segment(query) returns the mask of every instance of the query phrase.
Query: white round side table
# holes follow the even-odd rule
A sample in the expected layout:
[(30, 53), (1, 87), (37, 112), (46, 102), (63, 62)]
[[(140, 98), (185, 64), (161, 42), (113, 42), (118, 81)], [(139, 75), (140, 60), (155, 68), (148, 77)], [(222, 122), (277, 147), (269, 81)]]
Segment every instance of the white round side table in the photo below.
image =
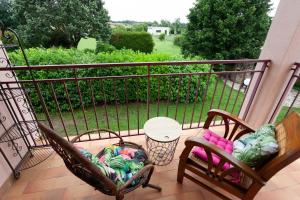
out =
[(182, 131), (181, 126), (176, 120), (166, 117), (156, 117), (148, 120), (144, 125), (144, 129), (146, 137), (146, 144), (149, 157), (152, 162), (157, 165), (165, 165), (169, 164), (172, 160), (174, 156), (175, 150), (180, 137)]

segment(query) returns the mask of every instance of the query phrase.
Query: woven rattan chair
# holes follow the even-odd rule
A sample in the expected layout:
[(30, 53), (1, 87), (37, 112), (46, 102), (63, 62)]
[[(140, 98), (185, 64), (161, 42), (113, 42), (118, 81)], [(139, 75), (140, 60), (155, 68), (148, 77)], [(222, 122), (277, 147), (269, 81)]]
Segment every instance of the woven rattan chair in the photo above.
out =
[[(107, 195), (116, 196), (116, 199), (119, 200), (123, 199), (125, 194), (132, 191), (140, 186), (145, 187), (150, 187), (161, 191), (160, 187), (148, 183), (153, 172), (154, 167), (149, 161), (147, 157), (144, 167), (123, 185), (119, 187), (111, 180), (107, 177), (101, 173), (100, 169), (92, 163), (85, 157), (81, 154), (77, 148), (72, 143), (76, 142), (83, 136), (90, 133), (89, 132), (79, 135), (74, 138), (69, 142), (60, 136), (51, 129), (44, 125), (40, 123), (37, 124), (46, 137), (52, 147), (60, 156), (63, 160), (66, 166), (73, 174), (93, 187), (103, 193)], [(146, 153), (142, 146), (132, 143), (123, 141), (122, 137), (116, 133), (109, 130), (101, 129), (99, 130), (95, 130), (92, 132), (107, 132), (114, 135), (119, 139), (119, 143), (114, 145), (118, 145), (122, 147), (129, 147), (142, 150)], [(135, 180), (135, 184), (131, 184), (134, 182)], [(102, 153), (100, 151), (99, 155)]]
[[(271, 177), (275, 175), (280, 170), (300, 157), (300, 116), (295, 112), (291, 114), (276, 126), (276, 138), (280, 148), (279, 152), (263, 164), (255, 169), (251, 168), (224, 151), (200, 137), (190, 137), (185, 142), (186, 146), (180, 157), (177, 180), (179, 183), (183, 183), (183, 178), (185, 177), (200, 185), (224, 199), (231, 199), (235, 197), (242, 199), (252, 199)], [(224, 138), (234, 141), (243, 135), (250, 132), (254, 132), (254, 129), (243, 121), (228, 113), (220, 110), (212, 110), (208, 112), (208, 116), (203, 129), (209, 129), (211, 123), (215, 117), (222, 117), (225, 123), (225, 129)], [(203, 147), (207, 156), (207, 162), (195, 156), (191, 152), (192, 148), (197, 146)], [(234, 171), (240, 173), (241, 180), (237, 183), (228, 180)], [(212, 157), (212, 153), (220, 157), (220, 162), (216, 165), (213, 164)], [(224, 170), (223, 165), (230, 162), (231, 168)]]

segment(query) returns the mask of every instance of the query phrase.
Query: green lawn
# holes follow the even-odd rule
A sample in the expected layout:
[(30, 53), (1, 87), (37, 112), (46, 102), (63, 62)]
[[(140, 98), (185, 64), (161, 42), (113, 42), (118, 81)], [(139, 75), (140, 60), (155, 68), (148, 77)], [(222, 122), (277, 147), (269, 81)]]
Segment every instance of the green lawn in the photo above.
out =
[[(276, 122), (277, 122), (281, 121), (284, 117), (286, 113), (287, 112), (289, 107), (283, 106), (285, 107), (282, 107), (281, 111), (279, 113), (277, 119), (276, 117)], [(299, 113), (300, 113), (300, 108), (292, 108), (290, 111), (290, 112), (295, 111)]]
[[(107, 125), (104, 105), (98, 105), (96, 108), (97, 112), (98, 124), (100, 128), (109, 128), (115, 131), (142, 128), (147, 118), (147, 107), (146, 103), (137, 104), (133, 102), (128, 104), (128, 119), (127, 116), (127, 108), (125, 104), (118, 105), (118, 113), (119, 123), (118, 125), (116, 107), (113, 105), (107, 105), (108, 121)], [(223, 87), (224, 86), (220, 80), (213, 100), (213, 95), (215, 84), (211, 84), (209, 88), (205, 103), (203, 108), (201, 121), (204, 121), (212, 103), (212, 108), (216, 108), (225, 109), (228, 100), (227, 111), (231, 112), (233, 108), (238, 91), (232, 90), (229, 101), (228, 99), (230, 92), (230, 87), (226, 86), (225, 87), (222, 100), (221, 98)], [(176, 118), (180, 123), (184, 123), (186, 124), (191, 122), (198, 123), (202, 105), (202, 100), (199, 100), (195, 106), (194, 116), (191, 115), (194, 107), (194, 103), (187, 103), (189, 104), (181, 103), (179, 104)], [(176, 106), (176, 102), (170, 102), (169, 106), (166, 101), (160, 103), (158, 116), (167, 116), (175, 118)], [(72, 117), (71, 112), (65, 112), (62, 114), (68, 135), (72, 135), (76, 134), (76, 131)], [(93, 107), (87, 107), (85, 113), (88, 123), (88, 129), (93, 129), (97, 128), (97, 124)], [(82, 110), (76, 110), (74, 114), (79, 132), (87, 131)], [(56, 130), (63, 135), (65, 135), (63, 127), (58, 113), (52, 113), (51, 116), (53, 122)], [(238, 114), (244, 95), (241, 91), (237, 99), (235, 107), (233, 112)], [(158, 106), (154, 102), (150, 104), (150, 118), (157, 116)], [(46, 119), (40, 113), (38, 119)], [(138, 124), (138, 114), (139, 116), (139, 127)], [(137, 108), (139, 108), (139, 113), (137, 112)], [(129, 128), (128, 125), (128, 120), (129, 122)]]
[[(86, 130), (97, 129), (97, 123), (99, 128), (107, 128), (118, 131), (142, 129), (145, 122), (148, 118), (147, 113), (147, 107), (146, 103), (140, 103), (130, 102), (127, 109), (126, 104), (121, 104), (117, 106), (110, 104), (106, 107), (108, 119), (108, 123), (107, 123), (104, 105), (96, 105), (96, 111), (98, 120), (97, 122), (93, 106), (85, 108), (85, 114), (87, 121), (87, 128), (86, 126), (83, 113), (81, 109), (74, 111), (74, 117), (77, 125), (77, 129), (79, 133), (85, 132)], [(230, 95), (231, 88), (229, 86), (225, 86), (222, 99), (221, 97), (224, 84), (220, 80), (215, 92), (215, 96), (213, 99), (214, 88), (216, 83), (210, 84), (202, 112), (201, 122), (205, 122), (206, 114), (211, 108), (219, 108), (233, 113), (237, 115), (238, 113), (244, 98), (244, 92), (233, 90)], [(192, 103), (178, 103), (177, 115), (175, 115), (176, 111), (176, 102), (171, 102), (167, 103), (166, 101), (160, 102), (159, 107), (159, 113), (158, 110), (158, 106), (157, 102), (151, 102), (149, 111), (149, 117), (151, 118), (157, 116), (167, 116), (172, 118), (176, 118), (177, 121), (182, 124), (198, 123), (203, 103), (203, 95), (196, 104)], [(73, 120), (71, 112), (63, 112), (62, 116), (68, 135), (76, 135), (77, 133)], [(55, 130), (63, 136), (66, 136), (60, 117), (58, 113), (50, 113)], [(284, 116), (287, 111), (288, 107), (283, 107), (278, 116), (276, 122), (280, 121)], [(42, 114), (38, 114), (38, 118), (41, 120), (45, 120), (45, 116)], [(294, 111), (300, 112), (300, 108), (293, 108)], [(139, 117), (139, 125), (138, 122), (138, 115)], [(196, 124), (191, 127), (197, 126)]]
[(96, 48), (97, 42), (95, 38), (81, 38), (81, 39), (78, 44), (77, 48), (78, 50), (82, 50), (89, 49), (94, 51)]
[(175, 35), (165, 36), (165, 40), (162, 41), (158, 39), (158, 36), (153, 36), (153, 39), (155, 44), (153, 52), (156, 53), (165, 53), (173, 55), (181, 55), (181, 51), (180, 47), (174, 45), (173, 42)]

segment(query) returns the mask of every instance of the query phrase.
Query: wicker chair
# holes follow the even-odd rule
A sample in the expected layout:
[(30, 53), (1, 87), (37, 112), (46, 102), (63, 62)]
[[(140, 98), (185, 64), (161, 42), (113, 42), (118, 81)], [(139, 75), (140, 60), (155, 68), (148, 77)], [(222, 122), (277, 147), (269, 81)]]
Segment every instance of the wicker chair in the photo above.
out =
[[(131, 178), (123, 185), (119, 187), (111, 180), (107, 177), (101, 173), (100, 169), (92, 163), (78, 151), (76, 147), (74, 147), (73, 143), (78, 141), (82, 136), (91, 133), (87, 132), (77, 136), (69, 142), (64, 139), (57, 134), (53, 130), (42, 124), (38, 123), (39, 127), (46, 137), (53, 149), (60, 155), (64, 162), (66, 166), (73, 174), (93, 187), (103, 193), (107, 195), (116, 196), (116, 199), (119, 200), (123, 199), (125, 194), (132, 191), (140, 186), (145, 187), (150, 187), (161, 191), (160, 187), (148, 183), (153, 172), (154, 167), (147, 158), (145, 162), (145, 166), (136, 174)], [(129, 147), (145, 151), (141, 146), (134, 143), (124, 142), (122, 138), (116, 133), (112, 131), (103, 129), (100, 129), (95, 132), (100, 132), (104, 131), (114, 135), (119, 139), (119, 143), (114, 145), (118, 145), (122, 147)], [(132, 183), (135, 181), (134, 186)], [(99, 155), (103, 152), (101, 152), (97, 155)]]
[[(177, 180), (179, 183), (183, 183), (183, 178), (185, 177), (200, 185), (224, 199), (231, 199), (235, 197), (242, 199), (252, 199), (271, 177), (275, 175), (280, 170), (300, 157), (300, 138), (299, 134), (300, 128), (300, 116), (296, 112), (292, 113), (280, 123), (276, 127), (276, 136), (280, 149), (278, 153), (272, 157), (261, 166), (254, 169), (248, 166), (214, 145), (199, 137), (190, 137), (185, 142), (186, 146), (180, 157)], [(220, 110), (212, 110), (208, 112), (208, 116), (203, 129), (209, 129), (211, 123), (215, 117), (222, 117), (225, 123), (225, 132), (223, 137), (233, 141), (245, 134), (250, 132), (254, 132), (254, 129), (243, 121), (228, 113)], [(197, 146), (202, 147), (206, 153), (207, 157), (207, 162), (195, 156), (191, 152), (192, 148)], [(241, 179), (237, 184), (229, 180), (229, 179), (233, 172), (239, 172)], [(216, 165), (213, 164), (212, 157), (212, 153), (220, 157), (220, 162)], [(223, 165), (230, 162), (231, 168), (224, 170)], [(231, 126), (229, 122), (234, 123)]]

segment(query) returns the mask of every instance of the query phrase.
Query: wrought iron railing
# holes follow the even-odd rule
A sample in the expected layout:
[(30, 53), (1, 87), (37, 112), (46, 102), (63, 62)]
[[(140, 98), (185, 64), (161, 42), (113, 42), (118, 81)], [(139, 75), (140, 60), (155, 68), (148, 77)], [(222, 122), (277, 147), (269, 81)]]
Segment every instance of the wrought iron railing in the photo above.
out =
[(281, 95), (279, 100), (270, 118), (269, 123), (279, 121), (286, 117), (289, 113), (293, 111), (300, 112), (300, 74), (300, 63), (295, 63), (291, 69), (291, 73), (287, 83), (282, 94)]
[[(68, 139), (72, 136), (97, 128), (106, 128), (116, 130), (124, 136), (138, 135), (143, 134), (143, 124), (149, 118), (157, 116), (167, 116), (175, 119), (182, 124), (182, 129), (189, 129), (200, 128), (208, 110), (214, 108), (219, 108), (239, 115), (250, 85), (255, 86), (250, 95), (250, 100), (246, 104), (246, 108), (241, 117), (245, 120), (259, 84), (270, 60), (221, 60), (219, 61), (160, 62), (132, 63), (116, 63), (73, 65), (23, 66), (6, 68), (1, 70), (15, 73), (19, 77), (13, 81), (1, 81), (2, 98), (13, 97), (18, 102), (16, 86), (20, 87), (26, 98), (26, 105), (31, 109), (16, 104), (16, 110), (21, 113), (31, 112), (37, 120), (44, 121)], [(223, 123), (216, 120), (213, 125), (219, 125)], [(83, 141), (96, 139), (89, 136)], [(46, 141), (34, 145), (47, 145)], [(260, 65), (261, 69), (255, 69), (255, 65)], [(256, 81), (252, 81), (255, 76), (257, 77)], [(243, 83), (248, 79), (248, 84)], [(111, 138), (108, 134), (105, 138)]]
[[(0, 49), (4, 54), (0, 58), (0, 103), (7, 110), (0, 110), (0, 152), (6, 162), (13, 172), (17, 179), (20, 175), (19, 171), (36, 165), (51, 155), (52, 151), (44, 137), (37, 127), (37, 120), (46, 123), (67, 139), (84, 132), (90, 133), (80, 141), (87, 141), (114, 137), (109, 134), (98, 133), (94, 128), (106, 128), (118, 131), (122, 136), (143, 135), (143, 123), (151, 117), (160, 116), (167, 116), (175, 119), (182, 124), (182, 129), (201, 128), (207, 111), (212, 108), (220, 108), (240, 116), (245, 119), (247, 115), (263, 76), (268, 66), (269, 60), (236, 60), (165, 62), (124, 63), (65, 65), (31, 66), (24, 51), (20, 37), (11, 29), (5, 27), (0, 24), (0, 35), (10, 41), (14, 35), (18, 45), (0, 45)], [(12, 66), (4, 47), (19, 48), (24, 58), (26, 66)], [(222, 121), (215, 119), (214, 125), (222, 125)]]

